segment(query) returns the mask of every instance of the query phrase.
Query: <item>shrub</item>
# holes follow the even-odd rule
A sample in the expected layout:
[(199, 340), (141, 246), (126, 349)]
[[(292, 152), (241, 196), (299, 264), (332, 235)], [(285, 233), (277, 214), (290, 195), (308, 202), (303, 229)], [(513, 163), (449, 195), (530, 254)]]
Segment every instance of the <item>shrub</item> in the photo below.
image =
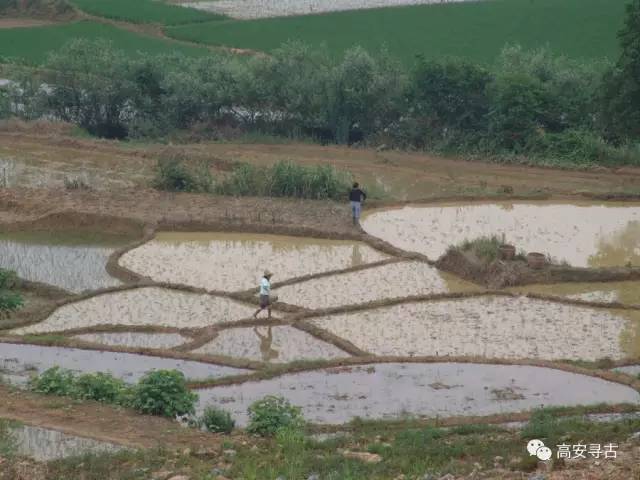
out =
[(30, 386), (33, 391), (40, 393), (51, 394), (65, 396), (70, 396), (74, 391), (74, 378), (73, 373), (69, 370), (60, 368), (56, 366), (46, 370), (41, 374), (31, 379)]
[(195, 403), (198, 398), (197, 394), (190, 392), (187, 387), (183, 373), (175, 370), (155, 370), (147, 373), (139, 382), (134, 389), (132, 396), (132, 407), (142, 413), (165, 416), (173, 418), (180, 415), (186, 415), (195, 413)]
[(235, 421), (231, 417), (230, 413), (221, 409), (211, 406), (205, 408), (204, 412), (199, 420), (199, 424), (205, 427), (208, 431), (216, 433), (230, 433), (233, 429), (235, 425)]
[(302, 426), (304, 422), (301, 413), (301, 408), (291, 405), (289, 401), (279, 396), (266, 396), (252, 404), (248, 409), (250, 420), (247, 429), (248, 433), (254, 433), (263, 436), (271, 436), (276, 434), (280, 429), (287, 428), (298, 428)]
[(108, 403), (122, 403), (123, 395), (127, 390), (127, 386), (122, 380), (115, 378), (109, 374), (100, 372), (93, 374), (87, 374), (81, 375), (75, 379), (72, 394), (74, 397)]
[(490, 262), (498, 258), (499, 254), (499, 247), (502, 242), (497, 236), (485, 236), (487, 237), (482, 237), (472, 240), (466, 240), (460, 244), (460, 249), (464, 251), (468, 251), (473, 253), (479, 258), (484, 260)]
[(154, 188), (161, 190), (179, 192), (202, 192), (204, 193), (212, 191), (214, 182), (207, 164), (201, 164), (196, 168), (189, 168), (184, 160), (178, 156), (173, 156), (160, 158), (157, 163), (156, 174), (153, 184)]

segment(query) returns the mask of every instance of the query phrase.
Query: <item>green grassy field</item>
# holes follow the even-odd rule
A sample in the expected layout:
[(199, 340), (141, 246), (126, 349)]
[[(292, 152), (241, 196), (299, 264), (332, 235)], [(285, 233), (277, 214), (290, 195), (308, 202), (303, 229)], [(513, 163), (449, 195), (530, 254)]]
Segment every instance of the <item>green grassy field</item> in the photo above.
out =
[(87, 21), (73, 23), (32, 28), (22, 28), (0, 29), (0, 57), (17, 58), (33, 64), (41, 64), (50, 52), (57, 50), (70, 40), (76, 38), (83, 38), (92, 40), (103, 39), (111, 41), (115, 47), (131, 54), (142, 52), (150, 54), (168, 53), (175, 51), (191, 56), (207, 54), (208, 49), (189, 46), (166, 40), (141, 35), (105, 24)]
[(165, 25), (175, 25), (208, 21), (226, 18), (222, 16), (205, 12), (200, 10), (167, 4), (157, 0), (72, 0), (73, 4), (81, 10), (93, 15), (135, 23), (153, 23)]
[(166, 28), (166, 32), (172, 37), (215, 45), (225, 45), (241, 48), (270, 51), (289, 39), (299, 39), (314, 45), (325, 43), (332, 53), (337, 54), (356, 44), (375, 51), (383, 45), (397, 57), (408, 63), (420, 52), (429, 58), (444, 56), (455, 56), (487, 63), (493, 61), (506, 43), (518, 43), (527, 48), (549, 45), (554, 52), (576, 58), (597, 58), (616, 55), (617, 49), (616, 33), (623, 21), (625, 0), (490, 0), (479, 2), (403, 7), (343, 12), (330, 14), (277, 18), (248, 21), (228, 21)]

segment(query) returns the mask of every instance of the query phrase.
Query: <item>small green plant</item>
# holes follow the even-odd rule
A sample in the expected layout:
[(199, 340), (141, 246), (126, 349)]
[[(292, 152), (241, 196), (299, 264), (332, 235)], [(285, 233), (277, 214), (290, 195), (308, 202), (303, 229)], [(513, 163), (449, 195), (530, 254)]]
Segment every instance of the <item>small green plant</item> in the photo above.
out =
[(156, 370), (147, 373), (139, 382), (134, 389), (132, 396), (132, 407), (142, 413), (164, 416), (172, 418), (179, 416), (193, 414), (195, 410), (195, 403), (198, 399), (198, 395), (189, 391), (186, 384), (186, 380), (182, 372), (174, 370)]
[(221, 409), (212, 406), (208, 406), (204, 410), (203, 414), (199, 420), (199, 424), (205, 427), (208, 431), (216, 433), (231, 433), (235, 425), (235, 421), (231, 417), (230, 413)]
[(499, 257), (499, 248), (502, 242), (496, 235), (490, 236), (480, 237), (473, 240), (466, 240), (461, 243), (459, 248), (464, 251), (471, 252), (479, 258), (488, 262), (493, 261)]
[(304, 422), (301, 413), (301, 408), (291, 405), (289, 401), (279, 396), (267, 396), (250, 405), (248, 409), (250, 420), (247, 429), (248, 433), (254, 433), (263, 436), (271, 436), (276, 434), (280, 429), (287, 428), (301, 428)]
[(0, 269), (0, 316), (5, 315), (22, 307), (24, 303), (23, 298), (18, 292), (13, 290), (19, 286), (19, 279), (14, 271), (4, 269)]
[(41, 374), (31, 379), (30, 386), (33, 391), (40, 393), (51, 394), (65, 396), (71, 396), (74, 391), (74, 374), (69, 370), (60, 368), (56, 366), (46, 370)]
[(74, 397), (108, 403), (122, 403), (127, 389), (126, 384), (121, 380), (116, 378), (109, 374), (99, 372), (94, 374), (87, 374), (81, 375), (75, 379), (72, 393)]
[(205, 193), (213, 191), (214, 185), (214, 181), (207, 164), (203, 162), (194, 168), (188, 167), (184, 159), (176, 155), (163, 157), (158, 160), (155, 179), (152, 184), (154, 188), (161, 190), (179, 192), (184, 192)]

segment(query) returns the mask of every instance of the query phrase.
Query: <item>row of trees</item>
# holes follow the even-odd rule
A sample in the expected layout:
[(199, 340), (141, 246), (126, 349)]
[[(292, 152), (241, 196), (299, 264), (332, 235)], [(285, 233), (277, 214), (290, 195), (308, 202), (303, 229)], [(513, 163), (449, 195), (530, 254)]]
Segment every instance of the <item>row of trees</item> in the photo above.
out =
[(550, 50), (525, 51), (516, 46), (506, 47), (492, 68), (462, 60), (429, 61), (419, 58), (410, 70), (383, 51), (374, 55), (356, 46), (336, 60), (325, 50), (296, 43), (286, 44), (269, 56), (245, 57), (217, 54), (196, 58), (175, 55), (131, 58), (102, 42), (74, 41), (48, 59), (39, 78), (27, 74), (7, 94), (4, 110), (29, 118), (49, 116), (76, 123), (96, 135), (109, 137), (144, 136), (154, 137), (203, 124), (210, 133), (230, 128), (289, 136), (313, 136), (325, 142), (350, 143), (355, 141), (411, 148), (536, 155), (594, 162), (634, 160), (613, 148), (640, 140), (640, 0), (629, 5), (626, 25), (620, 33), (622, 55), (616, 65), (599, 62), (585, 63), (551, 55)]

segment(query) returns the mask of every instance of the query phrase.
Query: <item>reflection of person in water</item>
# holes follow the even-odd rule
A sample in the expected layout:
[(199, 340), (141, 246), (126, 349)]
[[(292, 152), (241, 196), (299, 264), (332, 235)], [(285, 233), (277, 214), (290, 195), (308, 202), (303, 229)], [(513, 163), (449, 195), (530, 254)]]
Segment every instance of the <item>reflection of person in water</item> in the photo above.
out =
[(261, 342), (260, 347), (261, 354), (264, 361), (269, 361), (278, 357), (279, 355), (279, 351), (272, 348), (273, 337), (271, 326), (267, 327), (267, 335), (260, 334), (259, 327), (254, 327), (254, 332), (259, 338)]
[(352, 249), (351, 263), (351, 267), (360, 265), (364, 263), (362, 255), (360, 250), (360, 246), (356, 244), (355, 244)]

